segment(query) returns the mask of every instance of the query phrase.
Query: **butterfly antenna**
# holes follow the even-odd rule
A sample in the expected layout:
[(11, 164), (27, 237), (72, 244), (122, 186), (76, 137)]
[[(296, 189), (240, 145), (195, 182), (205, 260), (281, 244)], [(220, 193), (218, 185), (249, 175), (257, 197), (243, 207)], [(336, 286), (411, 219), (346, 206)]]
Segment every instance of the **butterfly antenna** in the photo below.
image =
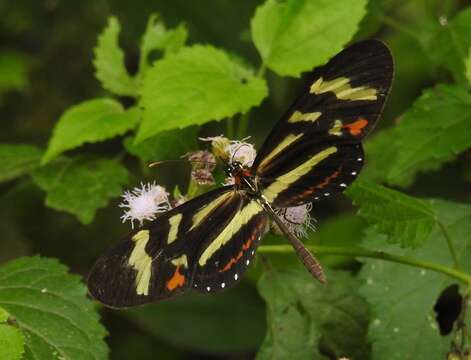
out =
[(173, 159), (171, 160), (165, 160), (153, 162), (148, 165), (148, 167), (154, 167), (158, 166), (162, 164), (174, 162), (184, 162), (193, 164), (196, 163), (207, 164), (212, 165), (216, 165), (216, 163), (207, 161), (203, 161), (184, 159)]
[(234, 162), (234, 158), (239, 150), (243, 147), (246, 146), (250, 146), (247, 144), (243, 143), (239, 145), (233, 153), (231, 157), (231, 159), (230, 163), (232, 164)]

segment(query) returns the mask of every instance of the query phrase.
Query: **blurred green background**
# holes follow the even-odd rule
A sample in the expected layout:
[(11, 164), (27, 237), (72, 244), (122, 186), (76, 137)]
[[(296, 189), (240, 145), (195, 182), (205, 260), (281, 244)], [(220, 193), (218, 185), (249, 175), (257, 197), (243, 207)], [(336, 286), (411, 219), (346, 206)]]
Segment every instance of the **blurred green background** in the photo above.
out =
[[(117, 16), (121, 23), (120, 43), (126, 54), (126, 65), (131, 73), (136, 71), (139, 59), (137, 46), (150, 14), (156, 11), (170, 28), (183, 22), (189, 30), (189, 43), (209, 43), (240, 55), (255, 66), (259, 65), (260, 59), (250, 39), (250, 20), (256, 8), (262, 1), (246, 0), (156, 1), (144, 0), (124, 1), (0, 0), (0, 143), (29, 144), (45, 147), (57, 120), (68, 107), (90, 98), (106, 95), (94, 75), (92, 60), (98, 34), (102, 31), (111, 15)], [(261, 266), (259, 261), (244, 284), (223, 294), (210, 297), (190, 297), (132, 312), (103, 311), (103, 321), (110, 334), (108, 339), (112, 359), (190, 359), (222, 358), (239, 359), (252, 358), (265, 336), (265, 306), (254, 285)], [(119, 199), (115, 199), (105, 208), (99, 210), (93, 222), (86, 227), (71, 215), (53, 210), (44, 205), (45, 194), (26, 177), (19, 180), (0, 184), (0, 264), (23, 255), (38, 254), (59, 259), (77, 273), (85, 275), (98, 254), (129, 232), (129, 226), (120, 222)], [(378, 129), (390, 127), (420, 94), (421, 90), (439, 81), (453, 81), (451, 73), (435, 68), (422, 43), (427, 45), (428, 27), (442, 17), (452, 16), (466, 4), (459, 1), (385, 1), (370, 1), (368, 14), (355, 38), (375, 37), (383, 39), (391, 48), (396, 60), (396, 74), (392, 94)], [(446, 165), (438, 172), (421, 175), (408, 192), (417, 196), (430, 196), (463, 201), (471, 197), (470, 187), (462, 173), (471, 174), (468, 163), (470, 154), (464, 153), (456, 162)], [(282, 78), (268, 71), (269, 98), (252, 111), (248, 132), (258, 145), (274, 123), (295, 97), (301, 85), (300, 79)], [(339, 197), (325, 202), (314, 210), (321, 229), (317, 236), (321, 243), (335, 239), (338, 243), (353, 241), (361, 236), (362, 220), (348, 216), (353, 211), (349, 200)], [(106, 142), (85, 146), (71, 153), (88, 152), (114, 156), (122, 151), (122, 136)], [(123, 159), (134, 177), (129, 186), (156, 176), (154, 171), (142, 173), (140, 166), (129, 154)], [(158, 171), (159, 182), (171, 188), (175, 184), (171, 167)], [(217, 135), (225, 131), (225, 123), (206, 124), (200, 134)], [(273, 256), (274, 261), (288, 266), (295, 257), (277, 259)], [(182, 179), (178, 181), (184, 185), (189, 174), (178, 165)], [(338, 259), (331, 259), (334, 264), (346, 264)], [(130, 99), (122, 98), (124, 105)], [(410, 28), (418, 30), (411, 34)]]

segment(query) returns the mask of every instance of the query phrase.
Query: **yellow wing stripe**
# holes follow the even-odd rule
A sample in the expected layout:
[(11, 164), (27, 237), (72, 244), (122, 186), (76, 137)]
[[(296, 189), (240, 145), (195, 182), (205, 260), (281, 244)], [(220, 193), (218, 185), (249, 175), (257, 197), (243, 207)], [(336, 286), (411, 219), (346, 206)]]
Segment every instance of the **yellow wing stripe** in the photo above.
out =
[(295, 134), (290, 134), (283, 139), (263, 160), (260, 164), (260, 168), (264, 167), (266, 164), (268, 162), (277, 155), (284, 149), (297, 140), (304, 135), (303, 134), (302, 132), (301, 134), (293, 135)]
[(307, 121), (315, 122), (322, 114), (321, 112), (317, 112), (303, 113), (299, 111), (295, 111), (291, 116), (288, 121), (290, 123), (294, 123), (298, 122)]
[(318, 153), (297, 167), (290, 171), (278, 177), (275, 182), (271, 184), (263, 191), (263, 195), (269, 202), (273, 202), (276, 197), (283, 191), (288, 188), (288, 187), (310, 171), (320, 162), (338, 150), (337, 147), (332, 146)]
[(169, 244), (176, 240), (178, 233), (179, 226), (183, 216), (181, 215), (183, 214), (179, 213), (171, 217), (169, 220), (170, 227), (168, 235), (167, 243)]
[(346, 77), (341, 77), (333, 79), (334, 80), (324, 81), (322, 76), (311, 85), (310, 89), (310, 93), (319, 94), (329, 92), (334, 92), (335, 96), (339, 99), (356, 101), (361, 100), (377, 100), (377, 89), (365, 86), (353, 87), (350, 84), (350, 80)]
[(342, 135), (342, 131), (343, 123), (339, 120), (335, 120), (333, 127), (330, 129), (329, 129), (328, 133), (331, 135), (340, 136)]
[(186, 268), (188, 268), (188, 260), (186, 254), (184, 254), (179, 257), (172, 260), (171, 261), (173, 265), (178, 266), (183, 266)]
[(147, 296), (149, 292), (149, 287), (151, 276), (151, 272), (152, 258), (146, 253), (145, 249), (146, 245), (149, 240), (150, 236), (149, 230), (141, 230), (132, 237), (132, 239), (135, 244), (128, 261), (129, 265), (138, 271), (136, 278), (136, 293), (139, 295), (143, 295)]
[(211, 212), (222, 204), (229, 198), (232, 196), (232, 192), (227, 192), (220, 195), (220, 196), (216, 198), (210, 203), (203, 207), (197, 212), (195, 214), (192, 219), (192, 227), (188, 230), (190, 231), (194, 229), (196, 227), (201, 224), (201, 223)]
[(256, 201), (251, 201), (236, 214), (235, 215), (219, 235), (212, 241), (199, 258), (198, 262), (200, 266), (204, 266), (211, 257), (216, 251), (230, 240), (233, 236), (235, 234), (256, 215), (263, 210), (262, 206)]

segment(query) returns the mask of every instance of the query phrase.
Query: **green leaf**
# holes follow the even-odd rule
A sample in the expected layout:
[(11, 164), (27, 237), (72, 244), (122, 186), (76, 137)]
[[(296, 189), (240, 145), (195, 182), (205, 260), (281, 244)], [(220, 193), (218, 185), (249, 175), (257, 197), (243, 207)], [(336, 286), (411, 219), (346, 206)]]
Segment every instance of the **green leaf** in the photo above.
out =
[(14, 52), (4, 52), (0, 54), (0, 94), (4, 92), (15, 90), (23, 90), (27, 83), (27, 59), (25, 55), (20, 53)]
[(324, 353), (332, 354), (332, 358), (338, 359), (344, 356), (350, 359), (367, 359), (369, 351), (366, 341), (366, 336), (369, 314), (367, 303), (356, 293), (359, 282), (346, 272), (327, 272), (328, 283), (323, 285), (312, 279), (305, 269), (298, 269), (285, 272), (271, 271), (266, 271), (258, 283), (259, 291), (267, 303), (267, 311), (268, 331), (264, 342), (257, 356), (257, 360), (268, 359), (326, 359), (320, 352), (321, 347)]
[(254, 106), (258, 105), (267, 96), (267, 86), (263, 79), (255, 77), (252, 72), (232, 60), (226, 53), (211, 46), (197, 45), (181, 49), (178, 53), (167, 56), (163, 59), (155, 62), (149, 70), (143, 80), (141, 105), (144, 109), (143, 116), (143, 121), (139, 129), (136, 141), (141, 141), (157, 134), (162, 131), (194, 125), (200, 125), (213, 120), (220, 120), (226, 117), (230, 117), (239, 112), (244, 113)]
[(0, 183), (5, 182), (28, 173), (40, 164), (40, 161), (44, 151), (34, 146), (26, 145), (20, 145), (0, 144)]
[(402, 118), (395, 131), (396, 141), (396, 158), (391, 167), (388, 177), (389, 184), (403, 185), (408, 184), (418, 172), (437, 168), (457, 154), (471, 147), (471, 94), (463, 88), (453, 85), (439, 85), (435, 88), (426, 90), (413, 106)]
[(385, 182), (391, 167), (397, 156), (397, 148), (396, 141), (397, 137), (396, 133), (397, 127), (392, 127), (376, 133), (364, 143), (365, 149), (366, 163), (364, 168), (362, 171), (362, 177), (378, 183)]
[[(450, 346), (451, 339), (440, 335), (435, 317), (434, 306), (440, 293), (454, 281), (442, 274), (381, 260), (365, 259), (364, 265), (360, 273), (364, 283), (360, 291), (373, 307), (373, 319), (369, 328), (369, 338), (372, 343), (373, 360), (416, 360), (445, 359)], [(471, 242), (469, 236), (471, 232), (471, 206), (443, 201), (433, 201), (431, 204), (447, 228), (464, 271), (470, 271)], [(452, 267), (453, 265), (447, 243), (437, 227), (429, 236), (423, 247), (419, 249), (402, 249), (394, 245), (384, 246), (384, 236), (371, 231), (366, 240), (371, 246), (387, 252), (445, 265)]]
[(376, 231), (387, 235), (387, 241), (391, 243), (398, 243), (404, 247), (416, 247), (422, 245), (426, 240), (433, 229), (436, 222), (436, 215), (432, 207), (426, 202), (397, 191), (363, 180), (356, 180), (346, 192), (356, 205), (360, 206), (359, 215), (363, 217), (370, 223), (374, 224)]
[(196, 140), (199, 129), (193, 126), (182, 129), (165, 131), (143, 141), (135, 145), (135, 137), (127, 137), (124, 142), (124, 146), (128, 152), (138, 157), (145, 162), (152, 161), (169, 160), (176, 159), (188, 152), (197, 149), (197, 145)]
[[(466, 80), (464, 75), (465, 73), (464, 60), (471, 45), (471, 7), (468, 7), (459, 13), (448, 23), (438, 28), (435, 35), (431, 38), (427, 51), (434, 62), (445, 67), (451, 71), (458, 82), (464, 83)], [(438, 27), (438, 23), (435, 19), (436, 26)]]
[(471, 86), (471, 46), (470, 46), (468, 51), (468, 55), (466, 59), (465, 58), (466, 76), (468, 81)]
[(108, 349), (103, 339), (106, 334), (105, 330), (99, 322), (99, 317), (93, 307), (93, 303), (86, 298), (86, 289), (81, 282), (79, 276), (68, 274), (67, 268), (56, 260), (37, 257), (27, 257), (14, 260), (0, 267), (0, 305), (14, 317), (16, 323), (25, 336), (25, 359), (55, 359), (55, 358), (84, 360), (89, 359), (107, 359)]
[(114, 17), (109, 17), (107, 26), (98, 38), (98, 43), (94, 50), (95, 57), (93, 61), (96, 70), (95, 75), (105, 89), (118, 95), (138, 96), (138, 82), (132, 77), (131, 77), (126, 69), (124, 59), (124, 54), (122, 50), (119, 46), (118, 39), (121, 28), (118, 19)]
[(265, 332), (264, 309), (263, 303), (252, 288), (241, 284), (237, 287), (224, 292), (207, 296), (196, 294), (192, 294), (169, 301), (128, 311), (126, 316), (138, 323), (140, 327), (168, 342), (179, 347), (188, 348), (207, 353), (221, 353), (246, 352), (258, 348), (262, 342)]
[(324, 63), (332, 56), (341, 50), (344, 45), (351, 39), (357, 30), (360, 21), (366, 13), (366, 0), (346, 0), (342, 1), (316, 0), (267, 0), (264, 4), (258, 7), (251, 22), (253, 40), (265, 64), (272, 70), (281, 75), (298, 76), (301, 72), (310, 70), (314, 67)]
[[(332, 246), (345, 246), (349, 247), (355, 245), (360, 245), (363, 235), (363, 231), (367, 223), (361, 218), (353, 214), (342, 214), (342, 215), (331, 217), (322, 222), (317, 231), (310, 233), (304, 243), (310, 244)], [(319, 259), (324, 266), (331, 267), (344, 267), (352, 263), (352, 258), (350, 257), (331, 255), (318, 255)]]
[(138, 109), (135, 108), (125, 111), (120, 103), (115, 100), (108, 98), (100, 98), (83, 102), (68, 109), (61, 117), (55, 127), (46, 152), (42, 160), (43, 164), (48, 162), (63, 152), (77, 147), (87, 143), (103, 141), (122, 134), (135, 127), (139, 119)]
[(185, 26), (181, 24), (176, 28), (171, 30), (166, 28), (163, 22), (159, 20), (158, 14), (152, 14), (149, 18), (146, 29), (141, 41), (139, 73), (144, 74), (148, 66), (149, 56), (153, 50), (163, 50), (166, 54), (175, 53), (181, 49), (184, 46), (188, 36), (188, 32)]
[(4, 324), (9, 320), (10, 316), (6, 310), (0, 308), (0, 359), (17, 360), (22, 359), (24, 351), (25, 339), (21, 330), (16, 327), (12, 324)]
[(90, 223), (93, 219), (97, 209), (106, 206), (109, 199), (121, 195), (122, 185), (126, 183), (128, 179), (128, 174), (126, 169), (120, 164), (112, 160), (97, 158), (90, 158), (81, 156), (71, 159), (61, 159), (44, 167), (36, 169), (33, 173), (33, 178), (36, 184), (43, 190), (47, 192), (46, 205), (54, 209), (66, 211), (76, 216), (82, 223), (86, 224)]

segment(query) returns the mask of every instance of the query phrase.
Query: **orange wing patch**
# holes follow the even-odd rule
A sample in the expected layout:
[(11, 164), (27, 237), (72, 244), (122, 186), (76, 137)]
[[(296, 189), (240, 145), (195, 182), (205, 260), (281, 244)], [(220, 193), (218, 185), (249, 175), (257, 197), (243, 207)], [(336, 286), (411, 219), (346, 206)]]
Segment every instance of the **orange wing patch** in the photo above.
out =
[(295, 201), (299, 201), (305, 199), (305, 198), (310, 196), (317, 192), (317, 191), (322, 189), (328, 185), (334, 180), (341, 174), (341, 170), (342, 168), (340, 166), (339, 170), (337, 170), (333, 173), (327, 177), (321, 182), (307, 189), (302, 193), (298, 195), (294, 198)]
[(219, 272), (224, 272), (230, 270), (234, 264), (235, 265), (238, 262), (243, 255), (243, 252), (249, 249), (254, 239), (256, 234), (255, 234), (251, 236), (251, 237), (247, 242), (243, 244), (242, 250), (233, 258), (231, 258), (229, 262), (225, 265), (223, 269), (219, 270)]
[(348, 129), (348, 130), (352, 136), (357, 136), (361, 134), (363, 129), (368, 125), (368, 121), (366, 119), (362, 118), (358, 118), (355, 122), (341, 126), (344, 128)]
[(172, 277), (167, 281), (166, 286), (169, 291), (172, 291), (179, 287), (182, 287), (185, 283), (186, 279), (184, 275), (180, 273), (180, 266), (179, 264), (176, 268), (174, 273)]
[(245, 251), (249, 250), (251, 248), (252, 244), (256, 239), (256, 238), (259, 234), (260, 229), (262, 229), (265, 225), (266, 227), (266, 222), (262, 221), (257, 227), (248, 240), (242, 246), (242, 250), (234, 257), (230, 259), (228, 263), (223, 267), (225, 268), (220, 269), (219, 272), (224, 272), (230, 270), (242, 257)]

